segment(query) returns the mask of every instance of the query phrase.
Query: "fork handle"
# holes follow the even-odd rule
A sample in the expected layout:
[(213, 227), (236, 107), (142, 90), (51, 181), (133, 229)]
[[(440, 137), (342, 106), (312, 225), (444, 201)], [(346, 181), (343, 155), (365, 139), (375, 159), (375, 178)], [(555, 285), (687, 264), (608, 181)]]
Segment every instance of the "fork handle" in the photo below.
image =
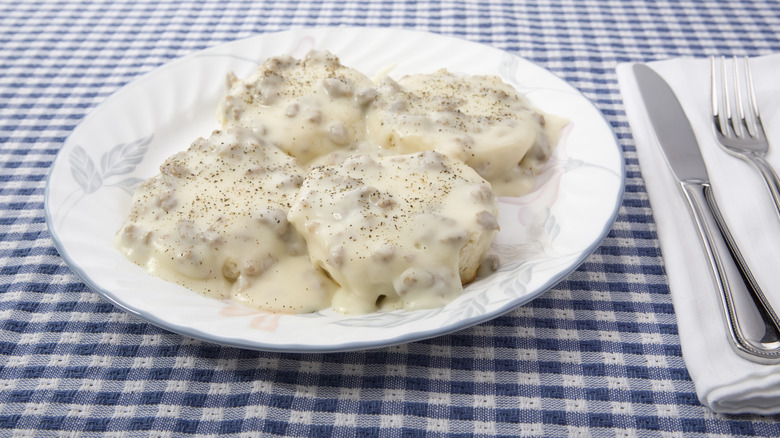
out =
[[(708, 256), (711, 270), (720, 296), (721, 309), (724, 313), (731, 346), (741, 357), (757, 363), (770, 364), (780, 363), (780, 342), (765, 343), (749, 339), (745, 334), (736, 310), (734, 294), (732, 287), (735, 281), (742, 280), (767, 326), (772, 326), (776, 332), (780, 334), (780, 321), (753, 276), (721, 214), (709, 183), (698, 181), (683, 181), (681, 185), (699, 233), (704, 248)], [(728, 275), (725, 263), (735, 264), (741, 274), (738, 279)], [(721, 257), (721, 248), (726, 248), (731, 257), (725, 258)]]
[(775, 208), (779, 218), (780, 216), (780, 178), (770, 164), (760, 155), (750, 154), (752, 155), (748, 155), (750, 161), (759, 171), (764, 179), (774, 201)]

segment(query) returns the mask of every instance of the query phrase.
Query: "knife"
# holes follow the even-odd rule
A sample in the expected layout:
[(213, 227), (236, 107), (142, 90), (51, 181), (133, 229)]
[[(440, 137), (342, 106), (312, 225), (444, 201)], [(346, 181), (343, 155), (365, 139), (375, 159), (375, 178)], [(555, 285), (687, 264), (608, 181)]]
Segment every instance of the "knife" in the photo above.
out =
[[(694, 133), (681, 105), (672, 90), (662, 77), (645, 64), (635, 64), (633, 70), (658, 142), (686, 200), (693, 219), (696, 225), (703, 248), (708, 257), (712, 275), (719, 292), (721, 308), (724, 313), (730, 345), (742, 357), (754, 362), (767, 364), (780, 363), (780, 321), (754, 278), (720, 212), (709, 179), (706, 167)], [(744, 327), (736, 310), (734, 292), (741, 287), (747, 289), (767, 329), (767, 333), (761, 341), (752, 340), (745, 333)], [(721, 248), (727, 248), (728, 258), (721, 257)], [(735, 264), (738, 272), (733, 269)]]

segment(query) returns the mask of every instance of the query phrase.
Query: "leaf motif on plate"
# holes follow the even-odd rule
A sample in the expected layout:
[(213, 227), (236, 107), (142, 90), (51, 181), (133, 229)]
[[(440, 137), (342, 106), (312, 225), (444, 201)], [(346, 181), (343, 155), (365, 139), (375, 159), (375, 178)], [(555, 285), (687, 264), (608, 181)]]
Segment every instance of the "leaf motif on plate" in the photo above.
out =
[(459, 321), (483, 314), (486, 312), (486, 307), (488, 299), (486, 294), (478, 294), (473, 298), (464, 302), (460, 303), (456, 310), (450, 314), (449, 318), (445, 322), (445, 324), (455, 321)]
[(112, 184), (112, 185), (120, 188), (129, 194), (133, 195), (137, 186), (144, 180), (141, 178), (130, 177), (122, 180), (116, 183)]
[(547, 218), (544, 224), (544, 230), (546, 231), (548, 238), (548, 242), (551, 244), (560, 233), (560, 225), (555, 216), (547, 209)]
[(71, 173), (77, 183), (86, 194), (91, 193), (98, 189), (102, 184), (103, 180), (94, 163), (83, 147), (76, 145), (69, 156), (69, 162), (71, 166)]
[(116, 175), (125, 174), (133, 171), (137, 165), (141, 162), (154, 136), (152, 135), (127, 143), (119, 143), (101, 156), (101, 173), (103, 178)]
[(394, 327), (420, 320), (432, 317), (443, 310), (440, 308), (435, 308), (437, 309), (412, 311), (413, 312), (399, 311), (369, 314), (359, 317), (341, 319), (334, 321), (335, 324), (352, 327)]
[(533, 269), (534, 263), (525, 265), (520, 269), (516, 271), (516, 275), (507, 277), (501, 284), (501, 290), (512, 293), (514, 295), (519, 296), (525, 294), (527, 291), (527, 285), (531, 282), (533, 275)]
[[(95, 163), (82, 146), (76, 145), (69, 156), (69, 163), (71, 167), (71, 173), (78, 185), (86, 195), (94, 192), (106, 183), (107, 178), (132, 172), (141, 161), (148, 149), (154, 134), (128, 143), (121, 143), (116, 145), (102, 155), (99, 170)], [(142, 179), (133, 177), (129, 177), (109, 185), (117, 187), (132, 195), (137, 185), (141, 183)]]

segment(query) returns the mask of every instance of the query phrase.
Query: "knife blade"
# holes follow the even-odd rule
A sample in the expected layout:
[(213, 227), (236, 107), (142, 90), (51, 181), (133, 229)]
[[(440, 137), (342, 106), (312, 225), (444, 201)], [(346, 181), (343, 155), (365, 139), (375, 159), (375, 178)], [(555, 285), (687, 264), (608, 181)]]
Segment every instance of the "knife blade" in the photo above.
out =
[(648, 66), (641, 64), (635, 64), (634, 70), (640, 90), (658, 141), (662, 148), (668, 163), (679, 181), (696, 180), (704, 182), (709, 182), (708, 174), (694, 133), (688, 119), (675, 95), (664, 79)]
[[(671, 88), (663, 78), (646, 64), (635, 64), (633, 68), (635, 78), (657, 140), (669, 167), (678, 182), (698, 231), (702, 246), (708, 258), (712, 276), (719, 293), (720, 303), (723, 312), (730, 344), (741, 357), (759, 363), (780, 363), (780, 343), (777, 338), (780, 333), (780, 320), (766, 298), (751, 272), (721, 213), (711, 186), (706, 166), (693, 129), (679, 101)], [(747, 289), (768, 331), (763, 340), (753, 340), (748, 337), (736, 308), (734, 292), (741, 287)], [(726, 248), (730, 257), (722, 257), (720, 248)], [(740, 275), (734, 275), (734, 264)]]

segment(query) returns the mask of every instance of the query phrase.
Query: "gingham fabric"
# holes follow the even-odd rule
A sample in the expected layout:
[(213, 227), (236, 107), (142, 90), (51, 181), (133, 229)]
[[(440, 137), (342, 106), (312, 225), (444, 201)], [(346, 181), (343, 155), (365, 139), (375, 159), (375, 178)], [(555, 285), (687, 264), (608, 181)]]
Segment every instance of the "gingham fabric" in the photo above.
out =
[[(615, 67), (619, 62), (717, 54), (758, 55), (780, 51), (780, 4), (776, 1), (611, 0), (350, 2), (223, 0), (159, 1), (0, 0), (0, 436), (227, 435), (376, 437), (381, 436), (780, 436), (780, 418), (716, 415), (699, 404), (681, 355), (676, 323), (652, 215), (616, 80)], [(503, 49), (535, 61), (569, 81), (595, 103), (615, 131), (625, 155), (627, 170), (626, 193), (616, 222), (601, 246), (577, 271), (536, 300), (498, 319), (446, 336), (377, 350), (326, 354), (279, 354), (230, 348), (173, 334), (129, 315), (87, 288), (59, 257), (45, 226), (43, 197), (47, 173), (58, 150), (80, 120), (124, 84), (172, 59), (239, 38), (296, 27), (330, 25), (376, 26), (408, 28), (461, 37)]]

